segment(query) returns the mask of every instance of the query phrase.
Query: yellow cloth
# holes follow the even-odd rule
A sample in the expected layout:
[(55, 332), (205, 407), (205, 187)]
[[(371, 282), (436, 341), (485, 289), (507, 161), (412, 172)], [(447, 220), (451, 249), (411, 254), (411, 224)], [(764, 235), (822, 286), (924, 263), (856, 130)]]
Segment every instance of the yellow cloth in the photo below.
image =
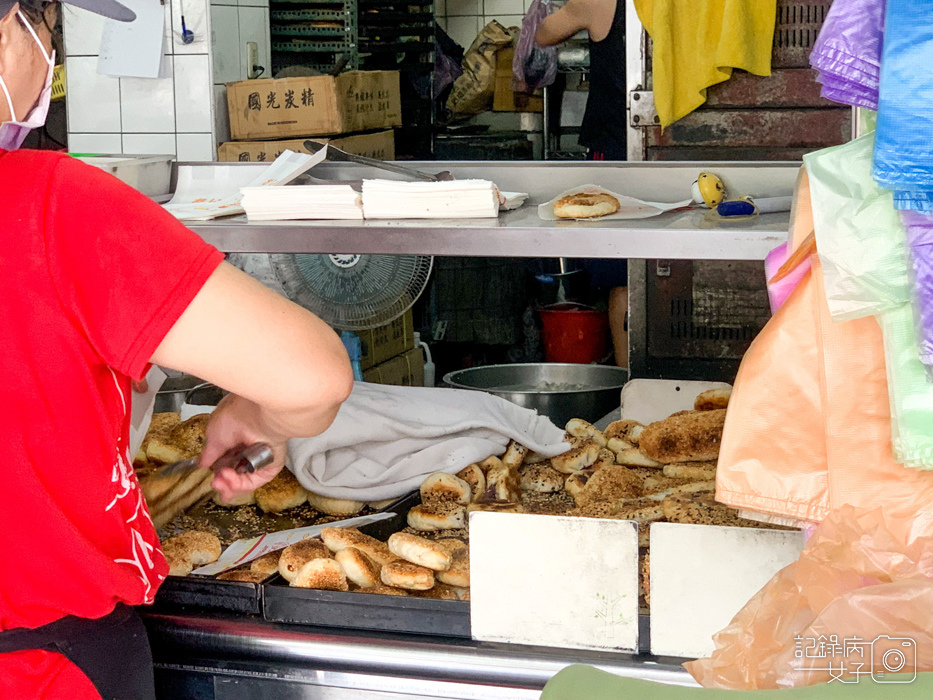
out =
[(694, 110), (705, 102), (707, 88), (730, 78), (734, 67), (761, 76), (770, 76), (770, 62), (776, 13), (776, 0), (633, 0), (639, 17), (653, 41), (653, 88), (656, 106), (662, 127), (666, 127)]

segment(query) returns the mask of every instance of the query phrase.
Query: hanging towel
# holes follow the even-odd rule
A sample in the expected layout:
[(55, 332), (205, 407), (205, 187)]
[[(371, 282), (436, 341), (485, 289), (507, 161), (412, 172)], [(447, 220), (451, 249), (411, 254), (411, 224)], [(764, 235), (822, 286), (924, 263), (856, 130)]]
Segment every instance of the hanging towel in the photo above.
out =
[(357, 382), (330, 428), (317, 437), (289, 440), (289, 465), (303, 486), (314, 493), (329, 497), (363, 501), (374, 501), (397, 497), (418, 489), (426, 476), (437, 471), (456, 473), (470, 464), (504, 452), (511, 439), (545, 456), (556, 456), (570, 448), (563, 442), (565, 433), (547, 418), (496, 396), (480, 391), (392, 386)]
[(776, 0), (634, 0), (638, 16), (653, 41), (653, 88), (655, 103), (662, 127), (666, 127), (694, 110), (706, 101), (706, 88), (729, 79), (735, 67), (760, 76), (770, 76), (770, 63), (776, 14)]

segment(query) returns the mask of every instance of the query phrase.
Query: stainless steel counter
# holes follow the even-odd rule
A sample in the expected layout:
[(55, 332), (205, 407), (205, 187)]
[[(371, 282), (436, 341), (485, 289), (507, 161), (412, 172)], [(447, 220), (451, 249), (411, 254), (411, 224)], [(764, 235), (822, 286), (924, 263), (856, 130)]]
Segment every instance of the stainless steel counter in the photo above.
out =
[(681, 685), (696, 685), (675, 659), (485, 643), (448, 638), (399, 635), (282, 625), (243, 617), (152, 614), (146, 617), (159, 675), (179, 692), (182, 682), (188, 690), (199, 683), (201, 696), (215, 700), (317, 698), (384, 698), (388, 700), (407, 698), (537, 698), (541, 688), (558, 670), (575, 663), (587, 663), (620, 675)]
[[(791, 194), (799, 165), (790, 163), (566, 163), (436, 162), (412, 164), (424, 170), (449, 169), (458, 179), (481, 178), (493, 180), (502, 190), (529, 192), (529, 200), (521, 209), (501, 214), (497, 219), (433, 220), (303, 221), (248, 223), (243, 216), (190, 225), (201, 237), (226, 252), (305, 253), (366, 253), (504, 257), (557, 257), (675, 259), (759, 260), (786, 239), (789, 213), (761, 215), (750, 221), (722, 223), (711, 220), (705, 210), (674, 212), (645, 220), (565, 221), (544, 221), (537, 216), (537, 205), (576, 185), (592, 184), (645, 200), (671, 202), (690, 198), (690, 185), (702, 169), (718, 173), (732, 195), (778, 196)], [(356, 165), (324, 163), (313, 170), (315, 177), (338, 180), (387, 176), (383, 173)], [(249, 179), (262, 167), (257, 164), (224, 164)]]

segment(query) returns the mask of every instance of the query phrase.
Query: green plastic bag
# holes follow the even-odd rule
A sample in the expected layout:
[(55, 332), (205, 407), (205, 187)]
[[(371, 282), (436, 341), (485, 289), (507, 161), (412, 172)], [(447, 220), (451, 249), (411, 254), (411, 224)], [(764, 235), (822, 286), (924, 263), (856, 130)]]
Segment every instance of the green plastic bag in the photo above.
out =
[(817, 249), (823, 270), (827, 299), (833, 320), (840, 321), (874, 315), (893, 309), (910, 300), (910, 291), (905, 233), (900, 218), (894, 208), (892, 192), (878, 188), (871, 175), (874, 135), (868, 134), (846, 144), (805, 155), (804, 160), (809, 175)]
[(891, 406), (893, 447), (895, 460), (907, 466), (933, 470), (933, 386), (927, 379), (927, 367), (920, 361), (916, 340), (913, 311), (910, 304), (904, 304), (879, 316), (883, 332), (886, 368)]

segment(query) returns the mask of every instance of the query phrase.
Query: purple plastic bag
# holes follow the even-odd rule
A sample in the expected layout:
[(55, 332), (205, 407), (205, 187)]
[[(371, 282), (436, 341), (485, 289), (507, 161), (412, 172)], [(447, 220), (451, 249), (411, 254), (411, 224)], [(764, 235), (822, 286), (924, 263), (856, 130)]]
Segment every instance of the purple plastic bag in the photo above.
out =
[(928, 367), (928, 374), (933, 370), (933, 216), (915, 211), (904, 211), (901, 215), (907, 230), (907, 238), (912, 270), (912, 300), (914, 305), (917, 342), (921, 361)]
[(523, 18), (520, 33), (514, 53), (512, 87), (515, 92), (528, 92), (550, 85), (554, 82), (557, 72), (557, 47), (539, 47), (535, 40), (535, 34), (539, 25), (549, 15), (549, 3), (542, 0), (534, 0)]
[(834, 0), (810, 55), (810, 64), (820, 72), (819, 80), (823, 85), (821, 96), (837, 102), (877, 110), (885, 7), (885, 0)]

